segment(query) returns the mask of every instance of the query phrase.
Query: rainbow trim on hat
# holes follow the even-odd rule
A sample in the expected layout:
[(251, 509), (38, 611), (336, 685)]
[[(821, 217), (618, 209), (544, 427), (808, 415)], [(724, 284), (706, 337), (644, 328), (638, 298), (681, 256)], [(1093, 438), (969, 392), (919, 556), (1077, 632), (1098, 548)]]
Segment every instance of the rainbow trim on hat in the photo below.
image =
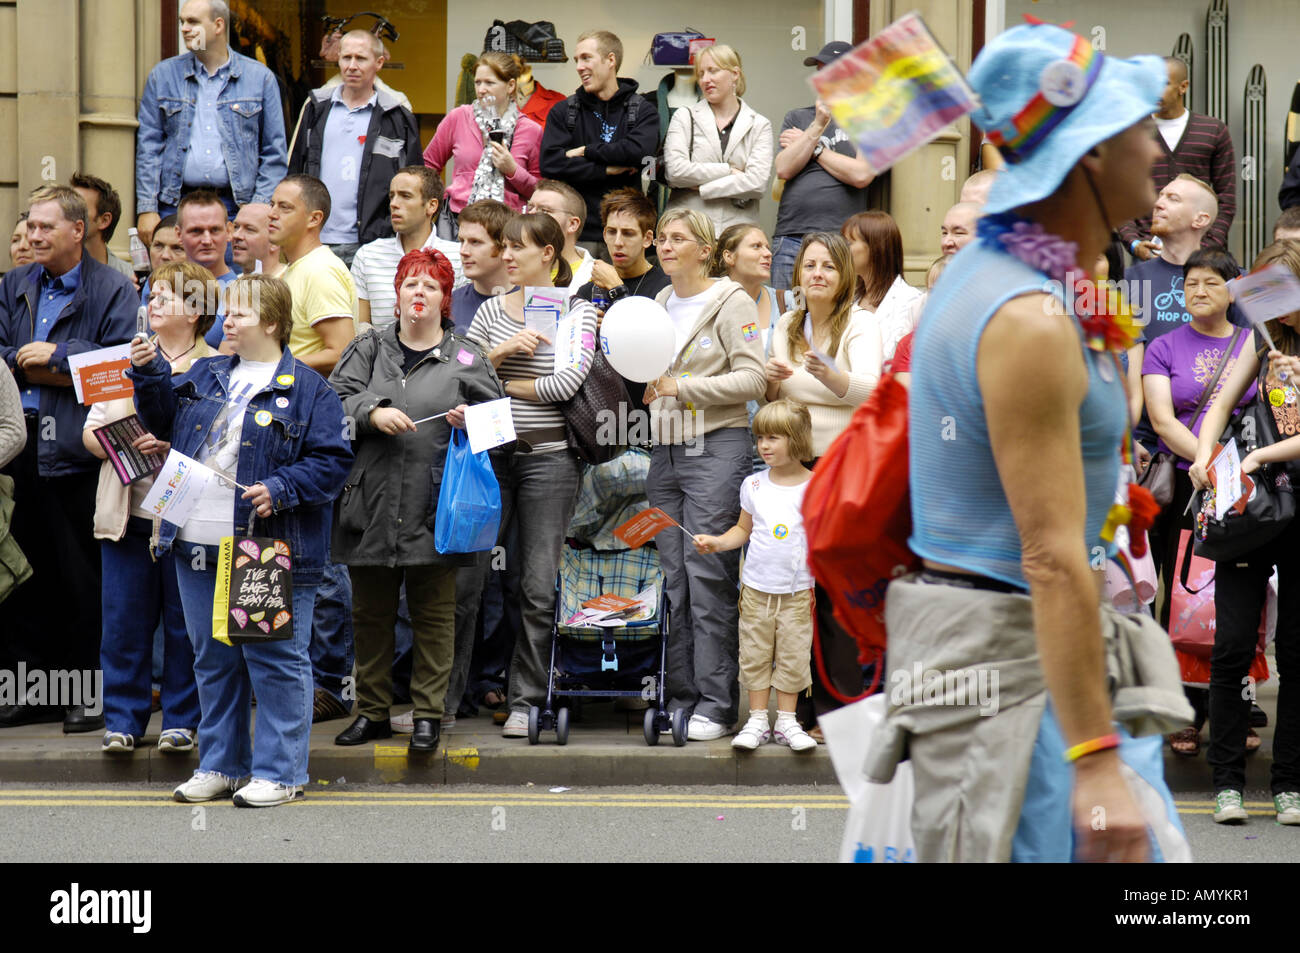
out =
[(1053, 131), (1086, 96), (1100, 73), (1105, 58), (1085, 38), (1076, 35), (1073, 48), (1065, 60), (1076, 64), (1084, 73), (1084, 92), (1078, 101), (1068, 106), (1055, 106), (1040, 91), (1014, 116), (1001, 127), (987, 133), (989, 140), (1010, 163), (1018, 162)]

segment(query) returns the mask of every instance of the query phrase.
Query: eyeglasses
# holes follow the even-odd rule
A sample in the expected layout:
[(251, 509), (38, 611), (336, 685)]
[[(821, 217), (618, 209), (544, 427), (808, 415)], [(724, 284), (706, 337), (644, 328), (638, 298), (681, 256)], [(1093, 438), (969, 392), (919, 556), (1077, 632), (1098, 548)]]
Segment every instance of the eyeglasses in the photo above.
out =
[(698, 240), (692, 237), (676, 236), (667, 237), (663, 236), (658, 236), (653, 240), (653, 244), (657, 247), (663, 247), (665, 244), (674, 249), (678, 248), (686, 244), (694, 243), (698, 243)]
[(553, 209), (529, 203), (524, 206), (524, 212), (527, 214), (543, 214), (552, 216), (561, 215), (568, 215), (567, 211), (558, 209)]

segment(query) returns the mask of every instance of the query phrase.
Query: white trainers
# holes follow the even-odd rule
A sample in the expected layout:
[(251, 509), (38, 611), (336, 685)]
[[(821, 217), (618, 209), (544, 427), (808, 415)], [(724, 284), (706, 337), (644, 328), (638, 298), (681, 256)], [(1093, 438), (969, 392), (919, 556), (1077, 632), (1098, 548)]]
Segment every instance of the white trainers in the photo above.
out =
[(706, 741), (715, 740), (724, 736), (728, 730), (728, 726), (713, 721), (701, 715), (696, 714), (691, 716), (688, 726), (688, 740), (695, 741)]
[(524, 711), (512, 710), (503, 726), (502, 735), (507, 738), (528, 738), (529, 713)]
[(395, 733), (413, 733), (414, 729), (414, 719), (413, 710), (409, 712), (391, 717), (390, 722), (391, 730)]
[(795, 719), (786, 720), (778, 719), (773, 734), (776, 743), (789, 746), (792, 751), (799, 752), (809, 751), (817, 748), (817, 743), (803, 728)]
[(174, 789), (173, 796), (176, 801), (183, 803), (203, 802), (229, 796), (234, 792), (237, 786), (237, 781), (216, 772), (199, 770), (191, 778)]
[(768, 719), (763, 716), (751, 714), (745, 725), (732, 741), (732, 746), (737, 749), (754, 750), (761, 745), (768, 743), (773, 738)]
[(102, 741), (101, 750), (106, 753), (114, 754), (133, 753), (135, 745), (134, 737), (126, 733), (110, 731), (106, 733)]
[(305, 794), (302, 786), (290, 786), (264, 779), (254, 778), (250, 783), (235, 793), (233, 799), (236, 806), (253, 808), (262, 807), (271, 807), (305, 798)]
[(165, 729), (161, 734), (157, 746), (160, 752), (165, 754), (184, 753), (192, 751), (195, 745), (193, 732), (189, 729), (177, 728)]

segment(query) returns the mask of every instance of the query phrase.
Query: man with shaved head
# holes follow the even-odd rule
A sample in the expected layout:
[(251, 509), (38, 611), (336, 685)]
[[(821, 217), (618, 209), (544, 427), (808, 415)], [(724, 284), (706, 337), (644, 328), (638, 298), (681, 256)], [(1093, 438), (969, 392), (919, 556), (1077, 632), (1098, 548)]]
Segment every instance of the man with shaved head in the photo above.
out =
[[(1183, 100), (1189, 85), (1185, 63), (1171, 56), (1165, 60), (1168, 80), (1153, 118), (1159, 132), (1157, 139), (1161, 154), (1152, 167), (1152, 176), (1157, 189), (1162, 189), (1180, 174), (1187, 174), (1209, 184), (1217, 200), (1217, 214), (1200, 238), (1205, 247), (1227, 247), (1229, 230), (1236, 212), (1236, 157), (1230, 134), (1222, 121), (1206, 115), (1193, 113), (1184, 106)], [(1150, 241), (1152, 222), (1149, 217), (1127, 222), (1119, 230), (1121, 238), (1135, 258), (1147, 260), (1157, 253), (1158, 247)]]
[(959, 202), (983, 205), (987, 198), (997, 170), (989, 169), (983, 169), (972, 174), (963, 185), (959, 198)]
[[(1151, 216), (1151, 233), (1162, 241), (1154, 256), (1134, 264), (1125, 271), (1126, 285), (1135, 316), (1142, 325), (1145, 345), (1149, 346), (1154, 339), (1191, 321), (1185, 306), (1183, 265), (1202, 245), (1219, 212), (1216, 196), (1209, 184), (1192, 176), (1183, 173), (1161, 188)], [(1134, 431), (1135, 437), (1153, 453), (1156, 447), (1156, 436), (1144, 409), (1142, 417)], [(1234, 304), (1229, 307), (1228, 318), (1234, 325), (1249, 326)]]
[(944, 217), (941, 227), (941, 254), (948, 256), (953, 254), (969, 243), (975, 236), (975, 223), (981, 213), (982, 206), (973, 202), (961, 201), (949, 208)]
[(263, 203), (249, 203), (240, 209), (232, 224), (231, 239), (232, 257), (237, 268), (243, 273), (260, 272), (274, 277), (279, 276), (285, 267), (280, 261), (279, 248), (269, 241), (268, 220), (271, 210), (270, 205)]

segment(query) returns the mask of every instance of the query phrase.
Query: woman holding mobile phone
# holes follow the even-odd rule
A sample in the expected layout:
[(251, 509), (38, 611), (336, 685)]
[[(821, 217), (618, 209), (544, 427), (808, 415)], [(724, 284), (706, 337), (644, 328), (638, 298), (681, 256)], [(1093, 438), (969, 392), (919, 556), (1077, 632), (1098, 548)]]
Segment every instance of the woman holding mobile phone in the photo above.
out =
[(450, 159), (454, 161), (454, 175), (446, 194), (447, 220), (452, 223), (465, 205), (487, 199), (503, 202), (518, 212), (533, 192), (540, 175), (541, 126), (520, 114), (515, 103), (515, 90), (523, 65), (518, 56), (492, 50), (481, 55), (474, 70), (476, 101), (456, 108), (443, 119), (424, 153), (424, 164), (440, 173)]

